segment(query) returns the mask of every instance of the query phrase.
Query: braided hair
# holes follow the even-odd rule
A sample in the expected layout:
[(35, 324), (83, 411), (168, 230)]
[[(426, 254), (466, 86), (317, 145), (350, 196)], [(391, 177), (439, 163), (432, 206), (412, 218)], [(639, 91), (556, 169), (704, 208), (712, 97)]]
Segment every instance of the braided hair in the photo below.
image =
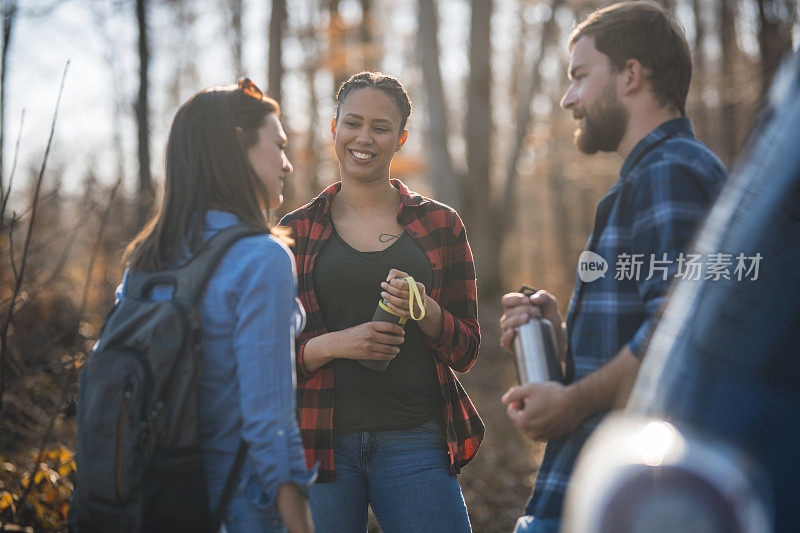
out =
[(412, 104), (410, 99), (407, 93), (400, 83), (395, 77), (378, 72), (363, 71), (353, 75), (341, 85), (336, 95), (337, 106), (336, 111), (335, 120), (338, 121), (340, 110), (343, 103), (351, 92), (364, 88), (371, 88), (379, 90), (383, 92), (394, 100), (400, 112), (401, 119), (400, 128), (401, 133), (405, 128), (408, 120), (411, 114)]

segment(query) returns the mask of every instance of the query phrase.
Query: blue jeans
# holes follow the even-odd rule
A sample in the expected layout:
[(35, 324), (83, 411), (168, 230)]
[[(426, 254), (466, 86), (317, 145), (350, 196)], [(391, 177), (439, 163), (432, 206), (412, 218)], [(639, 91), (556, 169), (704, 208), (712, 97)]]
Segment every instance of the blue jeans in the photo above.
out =
[(431, 421), (411, 430), (368, 432), (350, 432), (337, 436), (334, 441), (334, 462), (336, 481), (327, 483), (316, 483), (311, 487), (309, 501), (316, 533), (362, 533), (366, 531), (368, 518), (368, 505), (371, 506), (383, 533), (471, 532), (471, 528), (465, 502), (456, 476), (450, 474), (448, 450), (439, 424)]

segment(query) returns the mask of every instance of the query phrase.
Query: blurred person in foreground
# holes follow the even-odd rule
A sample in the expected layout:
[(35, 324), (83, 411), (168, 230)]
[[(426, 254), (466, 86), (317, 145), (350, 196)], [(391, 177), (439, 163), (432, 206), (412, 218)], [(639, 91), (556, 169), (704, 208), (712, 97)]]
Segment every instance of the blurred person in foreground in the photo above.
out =
[(608, 262), (608, 275), (583, 282), (578, 274), (565, 325), (562, 321), (556, 299), (544, 289), (529, 297), (518, 293), (507, 293), (502, 300), (503, 307), (501, 344), (512, 352), (515, 329), (533, 316), (543, 316), (555, 325), (558, 349), (565, 368), (565, 381), (521, 385), (508, 391), (502, 398), (512, 423), (533, 440), (547, 440), (547, 447), (525, 515), (517, 521), (516, 532), (556, 532), (560, 526), (563, 500), (574, 462), (587, 438), (609, 410), (624, 403), (637, 373), (659, 310), (672, 280), (683, 267), (683, 254), (727, 175), (721, 161), (694, 136), (690, 120), (684, 115), (692, 68), (689, 47), (679, 23), (656, 4), (649, 2), (622, 2), (590, 14), (570, 35), (569, 87), (560, 104), (580, 123), (574, 137), (577, 147), (586, 154), (616, 151), (624, 161), (617, 182), (597, 206), (594, 228), (585, 248)]
[[(300, 298), (308, 314), (308, 325), (298, 343), (297, 364), (300, 428), (309, 464), (320, 462), (318, 481), (310, 489), (310, 503), (316, 531), (337, 533), (366, 532), (369, 504), (384, 532), (465, 532), (471, 530), (467, 509), (456, 474), (476, 455), (485, 427), (454, 372), (466, 372), (476, 361), (480, 338), (477, 316), (477, 289), (472, 255), (464, 226), (455, 210), (409, 190), (401, 181), (389, 178), (392, 159), (405, 143), (412, 102), (396, 78), (376, 72), (360, 72), (343, 83), (337, 94), (337, 107), (331, 127), (341, 178), (309, 203), (283, 218), (281, 224), (292, 228), (299, 276)], [(396, 317), (409, 318), (404, 329), (395, 323), (371, 320), (381, 298)], [(408, 274), (414, 277), (423, 308), (410, 313)], [(366, 367), (381, 361), (388, 365), (381, 372)]]
[[(291, 253), (285, 242), (285, 234), (269, 226), (266, 210), (281, 206), (284, 182), (293, 169), (285, 153), (287, 139), (279, 118), (279, 103), (263, 95), (250, 80), (243, 78), (238, 85), (210, 88), (197, 93), (181, 106), (172, 123), (166, 150), (165, 193), (155, 217), (136, 236), (125, 253), (130, 269), (157, 271), (189, 261), (217, 232), (241, 222), (264, 232), (238, 240), (225, 253), (205, 287), (198, 306), (202, 323), (201, 347), (202, 369), (197, 387), (200, 448), (210, 508), (216, 508), (241, 441), (249, 445), (223, 521), (226, 532), (313, 532), (307, 494), (314, 473), (306, 471), (295, 413), (293, 340), (303, 323), (303, 311), (296, 297), (296, 280)], [(154, 299), (169, 299), (171, 286), (155, 285), (150, 296)], [(127, 274), (118, 291), (118, 299), (125, 298)]]

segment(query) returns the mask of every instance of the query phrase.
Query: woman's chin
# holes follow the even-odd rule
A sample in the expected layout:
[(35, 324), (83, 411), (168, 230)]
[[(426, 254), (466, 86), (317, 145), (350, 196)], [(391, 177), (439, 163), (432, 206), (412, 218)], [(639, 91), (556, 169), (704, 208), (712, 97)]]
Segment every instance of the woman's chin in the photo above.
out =
[(282, 193), (281, 193), (279, 194), (278, 194), (276, 199), (270, 203), (269, 209), (276, 209), (280, 207), (283, 203), (284, 201), (284, 197)]
[(260, 209), (264, 211), (268, 211), (279, 208), (283, 203), (284, 197), (282, 192), (273, 197), (272, 194), (268, 200), (260, 199), (259, 204)]
[(369, 169), (361, 167), (357, 168), (350, 168), (344, 169), (343, 178), (352, 180), (361, 183), (370, 183), (378, 181), (388, 180), (389, 176), (388, 169)]

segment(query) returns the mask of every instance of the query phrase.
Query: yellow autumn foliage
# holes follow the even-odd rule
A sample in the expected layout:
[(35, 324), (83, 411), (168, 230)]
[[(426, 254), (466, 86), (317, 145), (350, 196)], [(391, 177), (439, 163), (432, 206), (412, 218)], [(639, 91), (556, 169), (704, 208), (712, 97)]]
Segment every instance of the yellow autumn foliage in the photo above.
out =
[[(62, 528), (67, 516), (74, 483), (76, 468), (73, 452), (63, 445), (43, 451), (41, 461), (37, 463), (35, 453), (26, 463), (21, 461), (17, 464), (6, 458), (0, 457), (0, 522), (32, 527), (37, 531), (57, 531)], [(37, 465), (33, 471), (29, 470), (31, 464)]]

